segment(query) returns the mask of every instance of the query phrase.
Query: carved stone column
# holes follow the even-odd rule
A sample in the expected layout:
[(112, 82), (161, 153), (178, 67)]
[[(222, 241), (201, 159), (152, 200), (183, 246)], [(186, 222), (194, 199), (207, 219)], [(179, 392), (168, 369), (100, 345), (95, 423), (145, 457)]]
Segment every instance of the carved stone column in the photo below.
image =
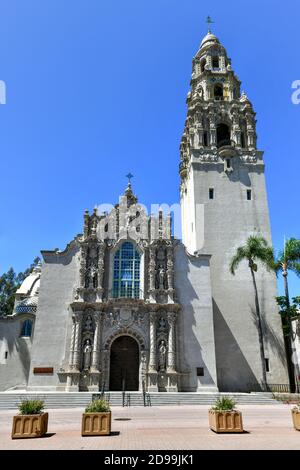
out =
[(210, 135), (210, 144), (212, 147), (216, 147), (217, 140), (216, 125), (216, 117), (214, 113), (212, 112), (210, 112), (209, 117)]
[(167, 250), (167, 274), (168, 294), (168, 303), (173, 303), (174, 299), (174, 259), (173, 246), (169, 246)]
[(94, 337), (93, 348), (92, 361), (91, 368), (94, 373), (94, 371), (98, 372), (99, 371), (100, 359), (100, 344), (101, 324), (101, 313), (97, 312), (94, 316), (95, 328)]
[(170, 313), (169, 315), (168, 313), (169, 332), (168, 341), (168, 360), (167, 371), (170, 372), (174, 372), (176, 368), (176, 356), (175, 335), (175, 326), (176, 318), (174, 313)]
[(81, 313), (76, 313), (75, 318), (75, 326), (74, 345), (73, 366), (75, 370), (79, 371), (80, 369), (81, 349), (81, 329), (82, 317), (82, 313), (80, 312)]
[(74, 348), (75, 340), (76, 322), (76, 316), (74, 315), (72, 315), (72, 325), (71, 340), (70, 344), (69, 363), (69, 369), (72, 370), (74, 366)]
[(86, 264), (87, 248), (85, 244), (81, 245), (81, 251), (80, 256), (81, 254), (80, 265), (80, 286), (78, 287), (84, 288), (85, 286), (86, 267)]
[(154, 303), (156, 299), (155, 300), (155, 295), (154, 290), (155, 292), (155, 287), (156, 259), (156, 251), (155, 247), (151, 246), (149, 250), (149, 292), (150, 302)]
[(98, 263), (97, 267), (98, 271), (98, 276), (97, 297), (97, 301), (102, 302), (103, 298), (102, 300), (104, 290), (103, 285), (104, 267), (105, 259), (104, 261), (105, 251), (105, 245), (102, 241), (99, 246), (98, 249)]
[(249, 128), (248, 126), (247, 130), (247, 134), (246, 137), (249, 150), (254, 150), (255, 148), (255, 132), (253, 128)]
[(98, 286), (101, 290), (103, 287), (104, 264), (105, 245), (101, 244), (99, 245), (98, 256)]
[(150, 345), (149, 366), (149, 372), (157, 372), (156, 348), (156, 316), (154, 312), (150, 312)]
[(240, 127), (236, 126), (233, 130), (233, 139), (236, 144), (237, 147), (241, 147), (241, 131)]
[(202, 126), (198, 126), (197, 131), (198, 129), (198, 144), (197, 148), (202, 147), (203, 147), (204, 143), (204, 131)]

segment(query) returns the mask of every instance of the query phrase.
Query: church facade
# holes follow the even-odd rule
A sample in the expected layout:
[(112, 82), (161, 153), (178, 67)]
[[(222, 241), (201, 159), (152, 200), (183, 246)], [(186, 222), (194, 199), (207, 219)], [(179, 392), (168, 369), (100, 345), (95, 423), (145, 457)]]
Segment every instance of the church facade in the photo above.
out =
[[(241, 266), (234, 277), (229, 272), (230, 260), (238, 246), (244, 244), (250, 234), (259, 233), (271, 243), (271, 237), (264, 171), (263, 152), (257, 150), (255, 113), (247, 97), (240, 89), (240, 82), (233, 71), (225, 49), (210, 31), (205, 37), (193, 61), (191, 89), (187, 97), (188, 112), (181, 144), (180, 191), (182, 214), (182, 242), (173, 237), (171, 214), (148, 215), (145, 209), (137, 200), (130, 183), (110, 213), (84, 212), (83, 232), (69, 243), (65, 250), (42, 251), (43, 261), (25, 281), (17, 293), (13, 316), (0, 318), (0, 390), (23, 389), (33, 391), (56, 391), (143, 390), (163, 392), (250, 391), (262, 384), (262, 371), (253, 290), (248, 265)], [(268, 382), (272, 384), (288, 383), (281, 323), (276, 304), (276, 278), (259, 266), (257, 277), (262, 315)]]

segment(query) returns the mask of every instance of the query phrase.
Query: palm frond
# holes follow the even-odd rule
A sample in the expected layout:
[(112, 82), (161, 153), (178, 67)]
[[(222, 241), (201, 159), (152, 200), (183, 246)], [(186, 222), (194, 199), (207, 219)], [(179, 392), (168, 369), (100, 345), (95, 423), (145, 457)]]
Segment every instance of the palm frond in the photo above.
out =
[(268, 271), (275, 270), (276, 262), (275, 264), (274, 256), (274, 252), (272, 247), (268, 246), (259, 246), (256, 252), (255, 259), (260, 261), (265, 267)]
[(300, 239), (291, 238), (285, 242), (285, 248), (284, 255), (287, 262), (300, 262)]
[(245, 249), (245, 247), (241, 246), (237, 248), (236, 253), (232, 258), (231, 260), (230, 267), (230, 271), (232, 275), (235, 275), (235, 272), (237, 268), (241, 262), (242, 261), (246, 259), (248, 259), (247, 253)]
[(296, 275), (300, 277), (300, 262), (298, 262), (294, 261), (294, 262), (290, 264), (290, 268)]

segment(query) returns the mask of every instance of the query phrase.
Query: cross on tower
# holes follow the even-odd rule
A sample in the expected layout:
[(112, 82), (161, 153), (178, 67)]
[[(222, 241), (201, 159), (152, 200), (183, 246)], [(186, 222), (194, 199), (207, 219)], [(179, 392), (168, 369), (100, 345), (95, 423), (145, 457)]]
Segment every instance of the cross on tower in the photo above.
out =
[(208, 25), (208, 31), (210, 34), (211, 30), (211, 27), (210, 27), (214, 22), (210, 16), (207, 16), (207, 20), (206, 21)]
[(126, 176), (128, 179), (128, 183), (131, 184), (131, 179), (135, 176), (130, 173), (132, 172), (129, 172)]

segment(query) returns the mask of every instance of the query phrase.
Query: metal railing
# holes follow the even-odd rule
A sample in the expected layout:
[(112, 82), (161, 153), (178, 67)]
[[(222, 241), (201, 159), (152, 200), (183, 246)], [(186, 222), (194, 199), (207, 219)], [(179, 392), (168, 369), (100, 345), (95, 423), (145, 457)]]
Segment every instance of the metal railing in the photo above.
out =
[(130, 407), (131, 405), (131, 398), (130, 393), (126, 393), (124, 390), (122, 393), (122, 406), (125, 407), (125, 406)]
[(261, 392), (280, 393), (291, 393), (290, 385), (288, 384), (267, 384), (266, 387), (260, 384), (256, 383), (257, 384), (249, 384), (248, 386), (249, 388), (249, 392)]
[(151, 406), (151, 399), (150, 394), (146, 392), (146, 388), (144, 380), (142, 383), (143, 399), (143, 401), (144, 407)]

